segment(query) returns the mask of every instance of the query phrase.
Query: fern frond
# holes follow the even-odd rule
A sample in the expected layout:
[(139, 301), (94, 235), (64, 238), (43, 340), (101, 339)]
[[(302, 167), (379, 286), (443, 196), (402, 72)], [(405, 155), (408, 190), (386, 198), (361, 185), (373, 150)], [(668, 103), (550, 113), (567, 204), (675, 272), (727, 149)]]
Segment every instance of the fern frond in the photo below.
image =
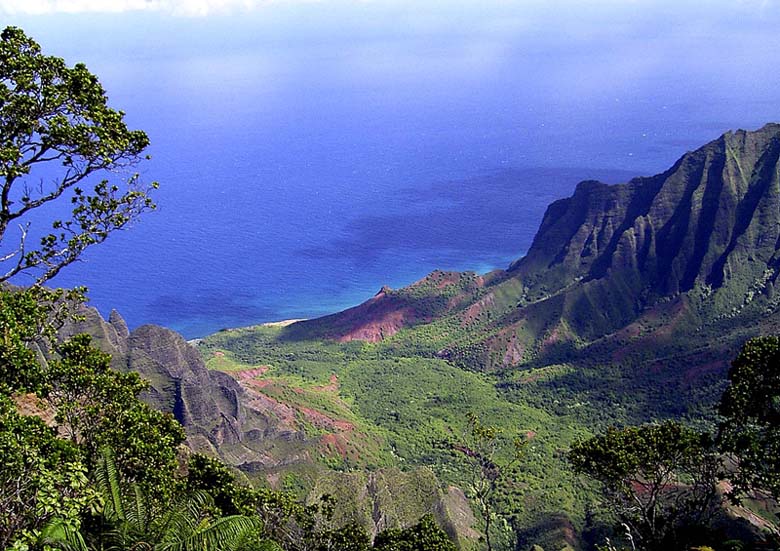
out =
[(138, 484), (132, 484), (129, 495), (125, 499), (126, 503), (124, 509), (127, 523), (133, 526), (140, 531), (144, 531), (147, 527), (150, 521), (149, 514), (149, 507), (147, 498)]
[(126, 517), (122, 501), (119, 479), (119, 473), (113, 452), (110, 448), (102, 448), (101, 455), (95, 470), (95, 480), (99, 491), (104, 500), (104, 510), (103, 514), (105, 518), (111, 521), (116, 520), (125, 521)]
[(48, 547), (62, 551), (88, 551), (87, 546), (80, 532), (73, 529), (63, 518), (53, 518), (47, 522), (41, 531), (40, 538), (40, 543), (44, 548)]
[(259, 528), (261, 524), (258, 520), (240, 515), (223, 517), (212, 523), (203, 524), (196, 530), (178, 541), (172, 541), (160, 547), (160, 551), (237, 551), (244, 535)]

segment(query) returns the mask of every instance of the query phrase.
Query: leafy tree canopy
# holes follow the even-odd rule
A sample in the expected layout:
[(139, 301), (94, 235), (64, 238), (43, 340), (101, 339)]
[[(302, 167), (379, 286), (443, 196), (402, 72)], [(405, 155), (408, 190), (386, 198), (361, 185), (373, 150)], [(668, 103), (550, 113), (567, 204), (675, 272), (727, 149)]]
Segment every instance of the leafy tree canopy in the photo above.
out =
[(0, 493), (0, 549), (22, 549), (28, 544), (36, 541), (45, 525), (55, 518), (75, 529), (79, 528), (81, 511), (94, 501), (95, 492), (88, 487), (87, 470), (79, 449), (71, 443), (57, 437), (56, 432), (37, 417), (20, 415), (16, 410), (16, 404), (7, 397), (0, 395)]
[(600, 482), (608, 505), (630, 529), (631, 534), (647, 549), (683, 548), (679, 540), (684, 530), (692, 526), (704, 526), (718, 509), (719, 503), (716, 486), (720, 471), (720, 463), (710, 436), (695, 431), (677, 422), (667, 422), (620, 429), (612, 427), (605, 433), (573, 446), (569, 458), (576, 471), (589, 476)]
[(417, 524), (402, 530), (387, 530), (378, 534), (374, 544), (374, 548), (383, 551), (455, 551), (456, 547), (443, 530), (437, 526), (432, 515), (425, 515)]
[[(137, 175), (128, 172), (140, 159), (150, 140), (143, 131), (128, 129), (124, 121), (124, 113), (108, 107), (106, 95), (97, 78), (82, 63), (69, 68), (61, 58), (43, 55), (39, 45), (19, 28), (7, 27), (0, 34), (0, 240), (3, 245), (0, 256), (5, 265), (0, 270), (0, 282), (22, 273), (30, 273), (40, 283), (53, 277), (65, 266), (75, 261), (87, 247), (105, 240), (112, 231), (122, 228), (144, 211), (154, 207)], [(69, 199), (71, 211), (68, 217), (54, 220), (51, 228), (34, 247), (28, 241), (29, 213), (60, 198)], [(19, 224), (20, 234), (14, 245), (9, 245), (6, 235), (11, 223)], [(109, 174), (115, 177), (122, 173), (126, 175), (121, 185), (98, 177)]]
[(90, 463), (94, 463), (101, 448), (110, 447), (116, 451), (116, 459), (124, 478), (141, 483), (147, 489), (154, 488), (156, 494), (165, 496), (172, 492), (173, 478), (170, 474), (177, 468), (177, 448), (184, 440), (184, 430), (173, 416), (153, 409), (139, 399), (139, 394), (149, 386), (137, 373), (121, 373), (110, 369), (110, 356), (93, 347), (89, 335), (78, 335), (55, 347), (59, 357), (50, 363), (46, 374), (47, 385), (46, 400), (56, 412), (56, 420), (61, 432), (80, 445)]
[(56, 330), (65, 317), (70, 316), (70, 310), (76, 302), (83, 300), (81, 291), (50, 290), (42, 287), (36, 287), (15, 293), (4, 289), (0, 294), (0, 333), (3, 337), (0, 341), (0, 392), (45, 392), (44, 374), (39, 363), (39, 357), (36, 350), (50, 349), (56, 339)]
[(723, 420), (720, 425), (718, 439), (720, 448), (734, 457), (738, 466), (737, 471), (730, 476), (734, 485), (734, 497), (752, 491), (766, 491), (776, 499), (780, 497), (780, 336), (767, 336), (749, 340), (733, 362), (729, 373), (730, 385), (723, 394), (719, 408)]

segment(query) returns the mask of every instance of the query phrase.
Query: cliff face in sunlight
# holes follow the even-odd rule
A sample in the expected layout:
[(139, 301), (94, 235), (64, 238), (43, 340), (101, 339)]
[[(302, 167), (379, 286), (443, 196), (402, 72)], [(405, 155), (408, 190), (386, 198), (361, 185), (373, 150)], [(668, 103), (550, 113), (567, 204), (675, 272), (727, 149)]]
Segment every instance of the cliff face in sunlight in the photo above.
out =
[(737, 327), (746, 323), (771, 323), (778, 304), (773, 292), (780, 268), (780, 125), (772, 123), (754, 132), (730, 132), (695, 151), (687, 153), (665, 173), (613, 186), (590, 180), (580, 183), (571, 197), (554, 202), (548, 208), (528, 254), (505, 270), (483, 276), (435, 273), (407, 289), (382, 293), (364, 305), (331, 316), (289, 327), (288, 338), (328, 337), (338, 340), (357, 338), (374, 341), (392, 336), (403, 328), (449, 323), (457, 328), (434, 332), (438, 354), (473, 369), (503, 369), (546, 358), (568, 357), (576, 351), (612, 338), (621, 331), (646, 334), (643, 328), (663, 319), (695, 332)]

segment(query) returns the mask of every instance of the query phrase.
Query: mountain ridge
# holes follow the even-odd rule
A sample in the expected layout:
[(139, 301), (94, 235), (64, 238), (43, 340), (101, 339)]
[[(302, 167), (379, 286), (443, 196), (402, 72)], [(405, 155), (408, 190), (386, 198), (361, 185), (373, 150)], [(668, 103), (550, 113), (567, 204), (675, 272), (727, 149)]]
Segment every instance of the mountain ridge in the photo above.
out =
[[(339, 340), (363, 339), (372, 342), (388, 339), (402, 330), (450, 316), (460, 324), (487, 334), (483, 339), (469, 343), (473, 352), (465, 352), (457, 341), (464, 335), (455, 331), (451, 343), (441, 340), (440, 356), (484, 369), (503, 369), (529, 362), (553, 344), (567, 342), (580, 347), (624, 328), (664, 303), (690, 293), (708, 294), (709, 300), (697, 306), (695, 315), (702, 323), (739, 308), (774, 286), (780, 266), (780, 124), (770, 123), (757, 130), (728, 132), (700, 148), (683, 155), (669, 170), (654, 176), (635, 178), (624, 184), (609, 185), (589, 179), (578, 184), (572, 196), (553, 202), (547, 209), (528, 253), (507, 268), (484, 275), (435, 272), (404, 290), (384, 291), (366, 303), (328, 317), (296, 323), (285, 330), (289, 339), (323, 337)], [(373, 314), (379, 311), (394, 324), (379, 324)], [(474, 285), (456, 285), (462, 278), (471, 279)], [(380, 331), (369, 331), (378, 324)]]

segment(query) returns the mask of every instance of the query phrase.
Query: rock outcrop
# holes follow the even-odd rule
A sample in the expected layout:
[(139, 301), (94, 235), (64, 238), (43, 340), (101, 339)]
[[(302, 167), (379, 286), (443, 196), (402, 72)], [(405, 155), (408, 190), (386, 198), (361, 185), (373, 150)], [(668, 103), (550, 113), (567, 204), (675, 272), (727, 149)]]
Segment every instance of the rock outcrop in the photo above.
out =
[(186, 429), (188, 446), (193, 450), (221, 456), (226, 462), (240, 468), (248, 466), (256, 470), (259, 465), (270, 468), (290, 458), (281, 459), (268, 452), (277, 439), (289, 440), (294, 439), (305, 440), (304, 436), (292, 427), (279, 423), (276, 412), (255, 400), (255, 396), (235, 379), (226, 373), (208, 370), (198, 350), (176, 332), (159, 326), (145, 325), (130, 332), (121, 316), (114, 311), (106, 322), (93, 308), (83, 308), (84, 321), (64, 328), (63, 336), (84, 331), (92, 335), (97, 346), (112, 355), (112, 367), (122, 371), (135, 371), (151, 384), (143, 399), (157, 409), (172, 413)]

